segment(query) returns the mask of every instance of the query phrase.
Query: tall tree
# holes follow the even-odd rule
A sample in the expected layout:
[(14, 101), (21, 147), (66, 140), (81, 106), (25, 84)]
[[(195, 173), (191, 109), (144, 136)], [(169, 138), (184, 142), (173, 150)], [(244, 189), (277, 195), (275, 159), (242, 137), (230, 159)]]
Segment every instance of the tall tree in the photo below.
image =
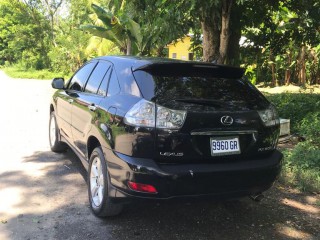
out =
[(198, 9), (193, 11), (193, 14), (196, 18), (198, 15), (201, 26), (203, 37), (203, 61), (210, 62), (217, 61), (220, 55), (219, 53), (220, 43), (220, 14), (218, 10), (220, 7), (220, 1), (216, 0), (212, 0), (208, 1), (202, 0), (204, 1), (198, 1), (193, 8)]
[(86, 48), (89, 43), (90, 36), (88, 34), (84, 34), (80, 29), (79, 31), (79, 25), (87, 22), (89, 11), (88, 5), (88, 0), (65, 0), (64, 11), (64, 15), (57, 15), (54, 23), (55, 35), (55, 47), (52, 47), (49, 53), (51, 61), (51, 66), (54, 70), (62, 72), (67, 74), (79, 68), (89, 57), (86, 51)]
[[(235, 0), (194, 0), (194, 9), (192, 12), (193, 17), (200, 22), (203, 36), (203, 61), (210, 62), (216, 62), (220, 64), (238, 64), (238, 54), (240, 35), (239, 33), (241, 28), (239, 25), (240, 19), (232, 16), (241, 14), (233, 9), (239, 8), (239, 3)], [(232, 56), (228, 54), (232, 52)]]
[(55, 29), (54, 29), (57, 24), (54, 22), (58, 20), (58, 16), (57, 15), (59, 12), (59, 10), (62, 6), (64, 2), (64, 0), (43, 0), (43, 2), (45, 6), (46, 12), (50, 21), (51, 39), (53, 44), (56, 46), (55, 37)]
[(29, 5), (23, 2), (17, 1), (11, 1), (3, 0), (0, 4), (0, 12), (2, 17), (0, 21), (0, 59), (12, 63), (20, 61), (28, 67), (31, 67), (39, 69), (49, 66), (49, 60), (47, 55), (50, 45), (48, 42), (48, 22), (36, 7), (34, 2)]

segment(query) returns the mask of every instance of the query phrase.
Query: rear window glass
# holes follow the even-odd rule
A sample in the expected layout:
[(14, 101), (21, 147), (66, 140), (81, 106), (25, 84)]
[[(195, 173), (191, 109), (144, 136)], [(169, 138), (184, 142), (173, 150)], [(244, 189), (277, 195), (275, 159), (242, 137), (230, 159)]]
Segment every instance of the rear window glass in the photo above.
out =
[(161, 104), (172, 101), (179, 101), (191, 104), (209, 105), (217, 109), (258, 109), (266, 107), (266, 100), (248, 81), (241, 79), (218, 78), (200, 74), (192, 74), (192, 76), (178, 76), (180, 75), (171, 76), (151, 75), (150, 73), (143, 71), (134, 71), (135, 78), (142, 93), (144, 98), (148, 100), (156, 101)]

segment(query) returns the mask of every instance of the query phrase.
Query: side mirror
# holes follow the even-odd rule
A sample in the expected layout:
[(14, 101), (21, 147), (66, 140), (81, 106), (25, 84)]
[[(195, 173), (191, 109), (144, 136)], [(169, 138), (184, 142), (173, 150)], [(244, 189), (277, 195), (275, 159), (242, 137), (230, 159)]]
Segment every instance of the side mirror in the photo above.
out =
[(53, 79), (51, 84), (54, 89), (64, 89), (64, 78), (55, 78)]

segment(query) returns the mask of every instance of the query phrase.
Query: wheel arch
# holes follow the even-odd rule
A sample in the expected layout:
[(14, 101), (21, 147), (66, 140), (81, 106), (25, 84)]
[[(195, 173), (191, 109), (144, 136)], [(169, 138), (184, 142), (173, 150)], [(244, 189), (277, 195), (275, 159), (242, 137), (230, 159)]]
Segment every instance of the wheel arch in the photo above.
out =
[(95, 148), (101, 146), (101, 144), (99, 140), (94, 136), (90, 136), (88, 139), (87, 144), (87, 158), (90, 159), (91, 154)]
[(50, 104), (50, 114), (54, 111), (55, 111), (53, 104)]

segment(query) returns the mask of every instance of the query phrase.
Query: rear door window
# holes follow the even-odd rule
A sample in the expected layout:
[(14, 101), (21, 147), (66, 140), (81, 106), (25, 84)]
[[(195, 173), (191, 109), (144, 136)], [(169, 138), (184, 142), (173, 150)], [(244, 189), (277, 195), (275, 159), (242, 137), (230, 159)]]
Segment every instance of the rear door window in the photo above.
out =
[(107, 62), (103, 61), (100, 61), (97, 66), (96, 66), (87, 83), (85, 88), (85, 92), (96, 94), (97, 94), (99, 88), (102, 82), (103, 78), (107, 75), (109, 75), (108, 72), (110, 70), (111, 64)]
[(68, 85), (68, 89), (70, 90), (81, 91), (83, 90), (86, 83), (93, 69), (97, 63), (95, 62), (91, 62), (85, 65), (79, 70), (76, 73), (72, 78)]
[(100, 85), (98, 91), (98, 95), (105, 96), (107, 95), (107, 88), (109, 80), (112, 67), (110, 67), (109, 71), (107, 73), (104, 77), (103, 80)]
[(110, 81), (109, 83), (107, 96), (112, 96), (118, 94), (120, 92), (120, 88), (116, 73), (115, 73), (114, 69), (111, 74)]

